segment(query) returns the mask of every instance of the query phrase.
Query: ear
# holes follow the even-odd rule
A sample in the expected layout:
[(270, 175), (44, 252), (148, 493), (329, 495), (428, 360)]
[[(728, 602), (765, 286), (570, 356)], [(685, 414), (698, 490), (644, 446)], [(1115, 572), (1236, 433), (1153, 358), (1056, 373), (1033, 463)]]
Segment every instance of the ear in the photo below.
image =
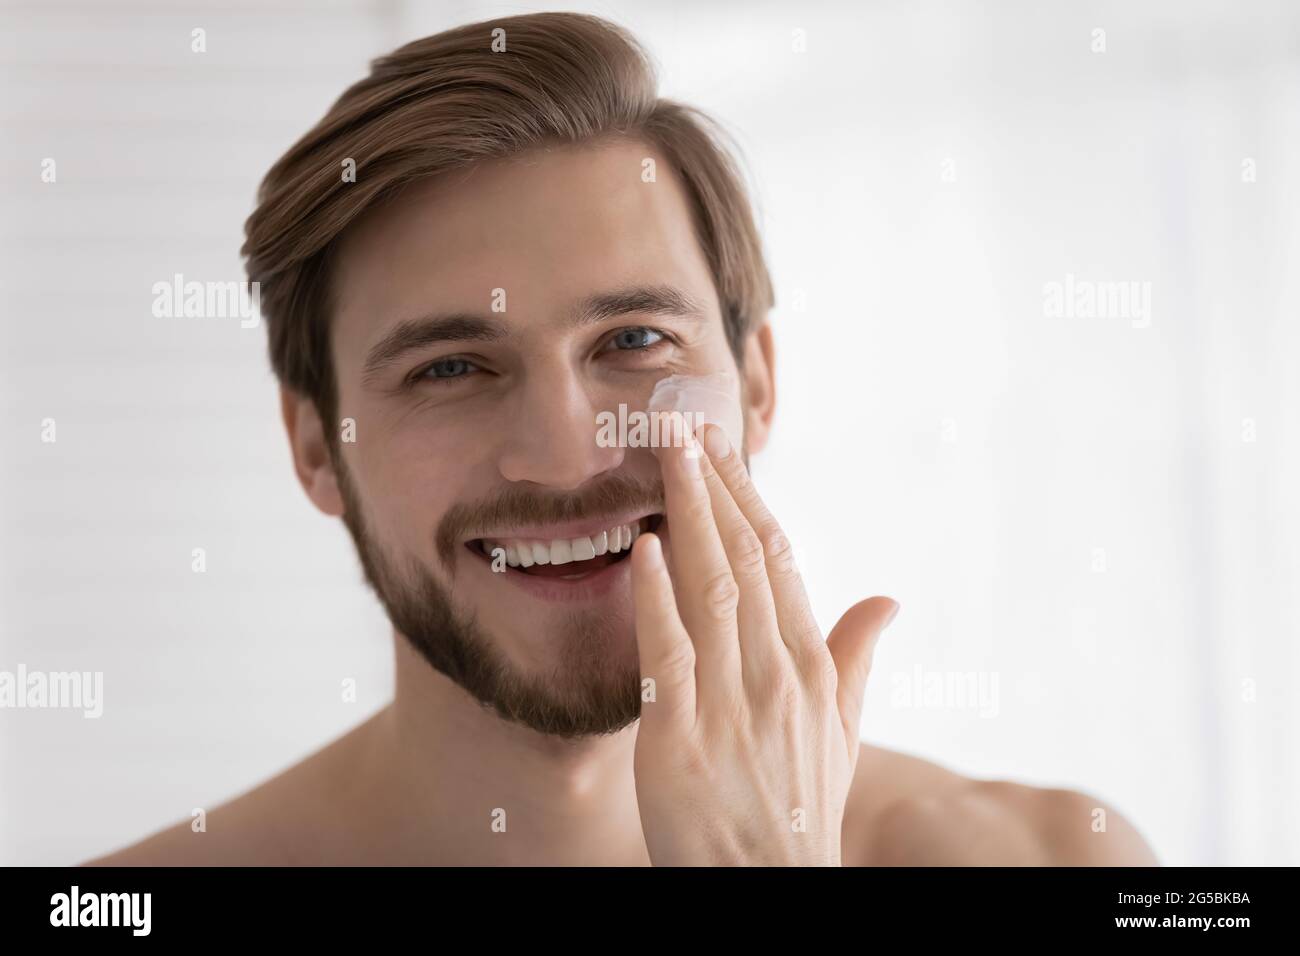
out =
[(341, 517), (345, 509), (323, 425), (314, 402), (287, 387), (281, 386), (280, 393), (282, 415), (289, 438), (296, 474), (308, 496), (318, 509), (328, 516)]
[(746, 449), (747, 454), (757, 454), (765, 447), (770, 433), (775, 411), (775, 368), (774, 345), (770, 324), (765, 321), (760, 327), (749, 334), (745, 343), (744, 374)]

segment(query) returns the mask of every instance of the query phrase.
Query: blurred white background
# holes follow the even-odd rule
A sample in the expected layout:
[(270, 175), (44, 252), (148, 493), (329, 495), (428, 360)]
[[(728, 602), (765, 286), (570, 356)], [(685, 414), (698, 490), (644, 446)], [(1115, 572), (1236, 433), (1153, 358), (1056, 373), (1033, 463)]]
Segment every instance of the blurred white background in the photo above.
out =
[[(755, 465), (761, 488), (799, 547), (815, 606), (827, 628), (859, 597), (887, 592), (903, 604), (876, 657), (863, 737), (975, 775), (1084, 789), (1128, 814), (1167, 864), (1300, 864), (1299, 654), (1300, 510), (1300, 6), (1279, 2), (846, 2), (574, 5), (632, 28), (660, 62), (664, 93), (708, 109), (737, 135), (755, 184), (777, 295), (780, 405), (776, 439)], [(261, 327), (153, 318), (151, 285), (171, 277), (242, 281), (242, 225), (263, 172), (380, 53), (460, 22), (549, 7), (514, 3), (79, 2), (0, 4), (0, 669), (103, 671), (105, 713), (0, 709), (0, 863), (76, 863), (220, 803), (309, 753), (386, 703), (391, 690), (390, 635), (343, 529), (312, 511), (291, 474)], [(1151, 283), (1151, 321), (1046, 316), (1044, 286), (1075, 280)], [(973, 673), (989, 695), (982, 702), (909, 700), (914, 683)], [(340, 703), (341, 679), (356, 679), (360, 701)], [(206, 548), (207, 574), (191, 573), (192, 548)], [(207, 30), (207, 53), (190, 52), (193, 28)], [(40, 441), (44, 418), (57, 420), (57, 443)], [(57, 182), (41, 182), (44, 158), (56, 159)]]

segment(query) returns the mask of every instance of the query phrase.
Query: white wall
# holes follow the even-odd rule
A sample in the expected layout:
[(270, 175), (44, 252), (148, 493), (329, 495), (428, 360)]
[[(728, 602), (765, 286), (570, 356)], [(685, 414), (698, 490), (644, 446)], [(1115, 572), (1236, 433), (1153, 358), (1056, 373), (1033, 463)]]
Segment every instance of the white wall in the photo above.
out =
[[(1288, 3), (953, 3), (595, 4), (581, 7), (632, 27), (662, 62), (665, 93), (710, 109), (737, 133), (756, 182), (778, 295), (781, 423), (756, 470), (767, 498), (799, 545), (814, 602), (827, 627), (857, 597), (888, 592), (904, 606), (879, 650), (863, 736), (978, 775), (1084, 788), (1134, 818), (1167, 863), (1300, 863), (1297, 664), (1300, 501), (1299, 387), (1300, 239), (1300, 8)], [(538, 8), (510, 3), (82, 3), (0, 4), (0, 667), (104, 672), (104, 716), (0, 709), (0, 863), (75, 863), (247, 788), (350, 727), (387, 700), (392, 681), (386, 621), (362, 585), (347, 535), (311, 511), (291, 476), (260, 328), (154, 319), (151, 284), (171, 276), (239, 280), (243, 220), (264, 170), (380, 52), (451, 24)], [(1151, 321), (1046, 317), (1044, 285), (1067, 278), (1151, 283)], [(917, 670), (997, 679), (990, 707), (908, 707), (901, 695)], [(360, 702), (339, 704), (339, 681), (358, 680)], [(207, 29), (207, 54), (190, 52), (192, 28)], [(191, 573), (192, 548), (207, 549), (207, 574)], [(40, 181), (42, 159), (57, 160), (57, 183)], [(42, 419), (56, 419), (57, 442), (41, 442)], [(1106, 30), (1106, 52), (1090, 51), (1096, 27)], [(806, 30), (807, 51), (792, 51), (793, 30)], [(1256, 182), (1241, 181), (1244, 158), (1255, 160)]]

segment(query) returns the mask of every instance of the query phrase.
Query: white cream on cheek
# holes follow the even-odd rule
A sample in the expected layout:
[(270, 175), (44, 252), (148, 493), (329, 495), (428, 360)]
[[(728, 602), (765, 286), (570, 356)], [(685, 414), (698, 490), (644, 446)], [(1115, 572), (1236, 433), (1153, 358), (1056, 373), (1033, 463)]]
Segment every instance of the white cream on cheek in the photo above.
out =
[(648, 401), (648, 412), (675, 412), (691, 414), (694, 424), (712, 423), (721, 427), (734, 448), (742, 448), (743, 430), (743, 414), (739, 402), (739, 384), (736, 378), (726, 373), (716, 373), (704, 376), (670, 375), (657, 382)]

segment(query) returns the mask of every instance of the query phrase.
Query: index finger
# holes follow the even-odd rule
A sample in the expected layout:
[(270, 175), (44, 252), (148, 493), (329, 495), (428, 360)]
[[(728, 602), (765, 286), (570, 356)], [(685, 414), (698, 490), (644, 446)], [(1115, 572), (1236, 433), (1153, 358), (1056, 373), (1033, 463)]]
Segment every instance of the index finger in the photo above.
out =
[(679, 433), (669, 445), (658, 448), (664, 479), (667, 537), (672, 560), (670, 565), (679, 613), (697, 652), (697, 687), (702, 700), (719, 689), (730, 688), (735, 692), (743, 685), (737, 627), (738, 588), (715, 521), (711, 497), (699, 462), (702, 452), (695, 437), (687, 431)]

